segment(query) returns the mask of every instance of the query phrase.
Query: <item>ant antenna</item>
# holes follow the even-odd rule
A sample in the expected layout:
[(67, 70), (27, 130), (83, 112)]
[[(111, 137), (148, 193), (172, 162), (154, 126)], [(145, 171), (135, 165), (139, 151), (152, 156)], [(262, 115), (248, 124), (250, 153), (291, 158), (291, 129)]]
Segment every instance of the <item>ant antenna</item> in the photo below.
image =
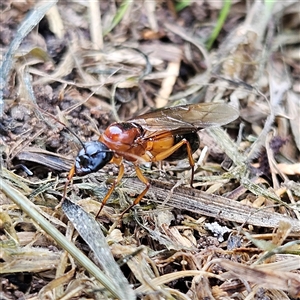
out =
[(39, 110), (44, 114), (45, 114), (56, 121), (57, 123), (61, 124), (64, 128), (66, 130), (70, 133), (75, 137), (76, 137), (80, 144), (81, 144), (82, 148), (86, 148), (84, 146), (84, 144), (76, 133), (72, 130), (65, 124), (59, 120), (54, 116), (48, 112), (43, 110), (42, 109), (38, 107)]

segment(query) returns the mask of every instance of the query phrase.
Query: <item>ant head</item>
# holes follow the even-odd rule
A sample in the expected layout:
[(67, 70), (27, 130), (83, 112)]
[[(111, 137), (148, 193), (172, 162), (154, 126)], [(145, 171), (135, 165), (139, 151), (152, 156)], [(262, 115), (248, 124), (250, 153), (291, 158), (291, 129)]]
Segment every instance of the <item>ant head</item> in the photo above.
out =
[(110, 150), (107, 146), (102, 143), (98, 141), (90, 141), (92, 142), (87, 142), (83, 144), (83, 149), (81, 149), (76, 158), (75, 165), (75, 175), (82, 176), (97, 171), (104, 167), (113, 157), (114, 152)]

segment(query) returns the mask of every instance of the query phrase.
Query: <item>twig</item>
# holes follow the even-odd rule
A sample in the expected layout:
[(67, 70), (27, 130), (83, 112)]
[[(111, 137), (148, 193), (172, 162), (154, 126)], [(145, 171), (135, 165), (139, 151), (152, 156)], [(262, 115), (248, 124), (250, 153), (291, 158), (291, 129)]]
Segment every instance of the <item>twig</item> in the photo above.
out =
[[(179, 187), (174, 190), (171, 198), (166, 205), (190, 211), (201, 214), (205, 216), (219, 218), (228, 221), (236, 222), (240, 224), (243, 223), (258, 226), (272, 228), (277, 227), (281, 221), (287, 222), (291, 224), (293, 232), (300, 232), (300, 223), (298, 220), (287, 217), (275, 212), (255, 208), (221, 196), (209, 194), (192, 188)], [(151, 186), (147, 195), (156, 195), (150, 199), (153, 201), (162, 204), (168, 196), (172, 188), (172, 184), (155, 180), (150, 180)], [(125, 179), (121, 186), (129, 189), (133, 192), (140, 193), (145, 185), (135, 178)]]

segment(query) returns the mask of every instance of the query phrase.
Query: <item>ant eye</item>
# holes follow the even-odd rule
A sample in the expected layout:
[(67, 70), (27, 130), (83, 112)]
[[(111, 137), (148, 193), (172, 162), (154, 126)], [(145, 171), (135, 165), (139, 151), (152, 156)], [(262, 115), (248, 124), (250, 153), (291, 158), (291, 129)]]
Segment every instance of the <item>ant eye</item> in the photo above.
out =
[(88, 160), (85, 156), (79, 156), (79, 160), (82, 165), (84, 165), (88, 164), (89, 161)]

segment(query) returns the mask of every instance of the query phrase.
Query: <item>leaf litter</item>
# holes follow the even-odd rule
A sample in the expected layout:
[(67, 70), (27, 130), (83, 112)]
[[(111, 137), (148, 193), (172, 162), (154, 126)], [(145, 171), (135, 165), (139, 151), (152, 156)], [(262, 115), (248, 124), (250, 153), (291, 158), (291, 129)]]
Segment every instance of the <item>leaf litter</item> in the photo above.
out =
[[(299, 221), (300, 176), (299, 113), (299, 5), (298, 1), (247, 1), (210, 2), (206, 1), (75, 1), (22, 2), (6, 0), (1, 6), (1, 128), (0, 234), (1, 238), (1, 299), (191, 299), (295, 299), (300, 296)], [(55, 209), (61, 198), (67, 174), (81, 145), (67, 127), (77, 134), (81, 141), (95, 140), (111, 122), (128, 119), (156, 108), (201, 102), (225, 102), (237, 107), (241, 117), (224, 128), (211, 128), (200, 132), (202, 155), (199, 149), (194, 155), (196, 166), (194, 189), (187, 187), (190, 175), (187, 161), (143, 165), (143, 173), (150, 179), (151, 187), (141, 203), (119, 220), (118, 216), (143, 189), (130, 164), (126, 164), (126, 175), (111, 197), (98, 219), (94, 219), (107, 189), (118, 173), (118, 168), (110, 163), (101, 171), (81, 178), (75, 177), (69, 189), (68, 199), (61, 208)]]

